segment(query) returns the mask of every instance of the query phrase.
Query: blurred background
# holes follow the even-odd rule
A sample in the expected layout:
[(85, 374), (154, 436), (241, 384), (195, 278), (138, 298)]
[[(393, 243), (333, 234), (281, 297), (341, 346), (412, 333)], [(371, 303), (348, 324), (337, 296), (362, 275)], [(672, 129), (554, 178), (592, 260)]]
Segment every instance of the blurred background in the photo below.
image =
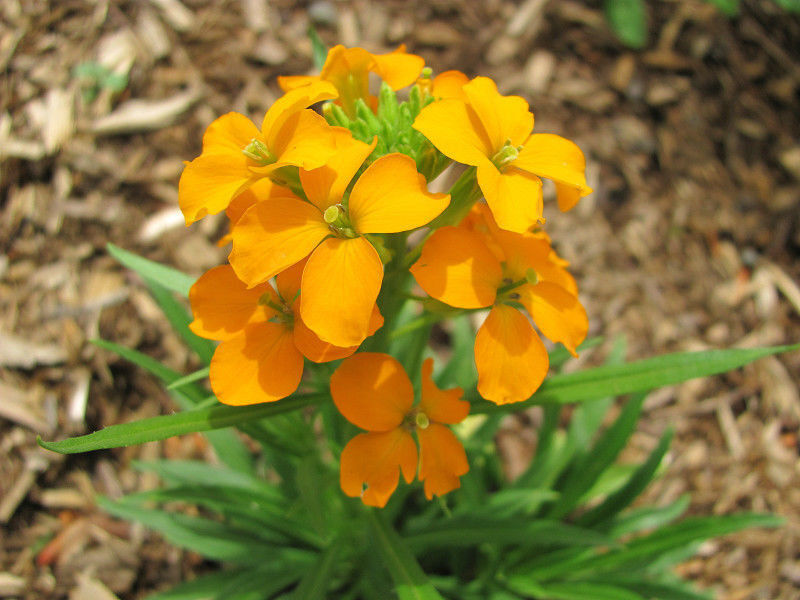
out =
[[(211, 567), (191, 552), (178, 551), (139, 527), (107, 517), (93, 505), (96, 493), (112, 497), (157, 486), (154, 476), (131, 469), (133, 459), (210, 457), (199, 434), (136, 447), (65, 458), (36, 448), (36, 434), (51, 440), (174, 410), (171, 400), (152, 377), (88, 342), (98, 337), (131, 346), (185, 373), (197, 368), (142, 284), (106, 254), (108, 241), (195, 275), (226, 260), (226, 251), (215, 246), (226, 225), (213, 217), (186, 229), (177, 206), (177, 184), (184, 162), (200, 154), (202, 131), (216, 117), (233, 109), (259, 121), (278, 94), (276, 75), (311, 72), (310, 24), (325, 41), (387, 52), (403, 42), (438, 72), (451, 68), (493, 77), (503, 93), (525, 96), (536, 116), (536, 131), (562, 134), (576, 141), (587, 156), (589, 184), (596, 190), (567, 215), (547, 204), (548, 228), (560, 253), (570, 260), (590, 317), (591, 335), (627, 338), (629, 361), (677, 350), (784, 344), (800, 341), (800, 18), (772, 1), (715, 2), (679, 0), (636, 2), (469, 0), (301, 1), (279, 0), (2, 0), (0, 8), (0, 521), (0, 597), (85, 600), (138, 599)], [(642, 459), (668, 424), (677, 430), (665, 475), (648, 492), (649, 503), (664, 504), (690, 492), (692, 514), (768, 511), (787, 517), (781, 531), (749, 531), (705, 544), (680, 572), (727, 600), (800, 598), (800, 464), (798, 450), (800, 352), (769, 358), (723, 377), (700, 380), (650, 394), (644, 420), (625, 458)], [(512, 476), (534, 451), (538, 414), (534, 409), (509, 420), (498, 442)], [(608, 345), (585, 353), (570, 368), (602, 362)]]

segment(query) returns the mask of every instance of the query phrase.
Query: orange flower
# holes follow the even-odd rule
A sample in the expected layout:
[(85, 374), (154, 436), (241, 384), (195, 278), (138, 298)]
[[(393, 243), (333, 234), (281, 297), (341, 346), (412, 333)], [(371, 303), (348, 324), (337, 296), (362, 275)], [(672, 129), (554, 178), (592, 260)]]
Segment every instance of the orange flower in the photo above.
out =
[[(383, 507), (396, 488), (401, 471), (406, 482), (411, 483), (419, 467), (419, 480), (423, 482), (426, 497), (440, 496), (460, 487), (459, 477), (469, 470), (464, 448), (446, 425), (461, 422), (469, 413), (469, 403), (460, 399), (464, 392), (459, 388), (440, 390), (432, 380), (433, 360), (429, 358), (423, 363), (421, 400), (415, 408), (413, 387), (401, 364), (390, 355), (375, 353), (359, 353), (344, 361), (331, 378), (331, 394), (338, 409), (347, 420), (368, 432), (357, 435), (344, 447), (340, 462), (340, 483), (345, 495), (361, 498), (365, 505)], [(411, 432), (416, 432), (420, 447), (419, 455)]]
[(330, 128), (322, 117), (306, 107), (320, 101), (336, 97), (336, 91), (330, 83), (319, 82), (286, 94), (275, 102), (266, 113), (260, 131), (246, 116), (233, 112), (223, 115), (210, 124), (203, 137), (203, 149), (201, 155), (185, 165), (179, 184), (179, 203), (188, 225), (209, 214), (215, 214), (227, 208), (231, 200), (259, 179), (268, 176), (275, 170), (288, 165), (300, 166), (310, 169), (322, 166), (334, 151)]
[[(230, 405), (244, 405), (278, 400), (292, 394), (299, 385), (303, 370), (303, 356), (315, 362), (327, 362), (351, 355), (358, 346), (344, 348), (325, 343), (306, 327), (299, 314), (299, 290), (303, 264), (301, 263), (276, 276), (276, 289), (267, 282), (249, 289), (236, 276), (229, 264), (213, 268), (200, 277), (190, 290), (190, 300), (195, 319), (189, 326), (198, 336), (221, 341), (215, 352), (210, 365), (210, 380), (212, 388), (220, 401)], [(370, 335), (382, 325), (383, 319), (374, 305), (370, 326)]]
[(229, 260), (239, 277), (250, 286), (258, 285), (309, 255), (308, 261), (303, 272), (301, 313), (303, 320), (321, 339), (338, 346), (359, 345), (368, 334), (370, 315), (382, 284), (383, 267), (379, 254), (363, 234), (400, 232), (423, 226), (442, 212), (449, 202), (449, 195), (428, 193), (424, 176), (417, 172), (414, 160), (404, 154), (389, 154), (378, 159), (357, 179), (348, 197), (345, 191), (374, 146), (354, 140), (347, 134), (337, 134), (337, 152), (325, 166), (311, 171), (300, 170), (300, 180), (309, 203), (298, 199), (276, 199), (258, 203), (248, 209), (233, 228), (233, 248)]
[(475, 342), (475, 360), (479, 376), (478, 391), (486, 399), (499, 404), (522, 401), (531, 396), (543, 381), (549, 366), (549, 358), (543, 343), (520, 308), (524, 308), (544, 335), (554, 342), (560, 342), (574, 355), (588, 332), (588, 316), (577, 298), (577, 287), (561, 261), (552, 250), (546, 236), (533, 234), (523, 235), (499, 229), (487, 211), (478, 208), (462, 227), (445, 227), (438, 230), (427, 240), (419, 260), (410, 268), (416, 280), (430, 296), (454, 307), (472, 309), (493, 307), (478, 331)]
[(372, 54), (361, 48), (346, 48), (340, 44), (330, 49), (319, 76), (283, 76), (278, 78), (278, 83), (284, 91), (292, 90), (316, 82), (323, 81), (332, 83), (337, 90), (339, 102), (350, 118), (355, 116), (355, 101), (361, 97), (374, 110), (376, 103), (375, 97), (369, 93), (369, 73), (375, 73), (394, 90), (411, 85), (419, 75), (424, 65), (424, 59), (416, 55), (405, 53), (405, 45), (399, 46), (394, 52), (380, 55)]
[(535, 225), (542, 217), (541, 176), (555, 181), (560, 210), (567, 211), (581, 198), (591, 192), (585, 181), (585, 159), (579, 148), (569, 140), (553, 134), (532, 134), (534, 119), (526, 101), (519, 96), (501, 96), (494, 82), (484, 77), (477, 77), (459, 88), (460, 78), (452, 74), (440, 83), (442, 98), (421, 110), (413, 126), (430, 140), (433, 145), (448, 157), (467, 165), (476, 166), (478, 183), (500, 228), (521, 233)]

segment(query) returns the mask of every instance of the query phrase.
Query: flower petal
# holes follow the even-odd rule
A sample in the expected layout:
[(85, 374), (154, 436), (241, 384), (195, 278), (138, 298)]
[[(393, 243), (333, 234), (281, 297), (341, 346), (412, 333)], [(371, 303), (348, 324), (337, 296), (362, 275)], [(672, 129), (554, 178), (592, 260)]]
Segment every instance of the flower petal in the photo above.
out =
[(560, 342), (569, 350), (572, 355), (577, 357), (576, 349), (584, 340), (588, 332), (588, 319), (586, 311), (576, 296), (570, 293), (560, 286), (554, 283), (543, 281), (535, 285), (525, 285), (516, 290), (520, 295), (520, 301), (525, 307), (536, 325), (547, 338), (554, 342)]
[(457, 99), (467, 102), (467, 97), (462, 88), (465, 84), (469, 82), (469, 78), (462, 72), (455, 70), (448, 70), (439, 74), (433, 79), (432, 86), (432, 95), (438, 99)]
[(568, 210), (577, 203), (578, 199), (591, 193), (592, 189), (586, 184), (585, 173), (585, 158), (579, 147), (570, 140), (554, 134), (533, 134), (528, 138), (518, 156), (512, 164), (518, 168), (539, 176), (553, 180), (556, 184), (559, 207), (562, 211)]
[(240, 155), (242, 150), (255, 138), (260, 138), (260, 132), (254, 123), (244, 115), (235, 112), (231, 112), (219, 117), (210, 124), (203, 135), (203, 154), (212, 153), (236, 153)]
[(320, 76), (279, 76), (277, 78), (279, 87), (285, 92), (320, 81)]
[(229, 264), (213, 268), (200, 277), (190, 288), (189, 299), (195, 320), (188, 326), (195, 334), (208, 339), (219, 340), (228, 339), (240, 333), (249, 322), (266, 321), (274, 315), (275, 311), (259, 302), (260, 298), (265, 294), (276, 300), (274, 289), (267, 283), (248, 289), (246, 285), (238, 279)]
[(295, 347), (291, 331), (279, 323), (266, 322), (248, 325), (242, 334), (224, 341), (218, 346), (210, 364), (210, 384), (220, 402), (236, 406), (275, 401), (290, 395), (296, 390), (301, 379), (303, 368), (303, 357)]
[(492, 305), (496, 297), (496, 292), (502, 281), (502, 267), (485, 243), (482, 235), (460, 228), (449, 226), (438, 229), (425, 243), (420, 257), (410, 269), (418, 284), (432, 297), (451, 306), (462, 308), (480, 308)]
[(336, 98), (338, 94), (336, 90), (330, 83), (322, 81), (315, 81), (287, 92), (280, 98), (274, 102), (267, 112), (262, 122), (261, 131), (266, 140), (268, 148), (272, 149), (275, 145), (275, 139), (281, 130), (286, 120), (298, 111), (306, 108), (319, 101)]
[(486, 77), (477, 77), (463, 86), (462, 91), (467, 96), (469, 104), (475, 112), (484, 128), (494, 152), (499, 151), (508, 140), (512, 146), (519, 146), (523, 144), (533, 129), (534, 119), (527, 102), (519, 96), (503, 96), (498, 92), (496, 84), (490, 79)]
[(299, 200), (279, 198), (257, 203), (244, 213), (232, 230), (233, 247), (229, 260), (238, 277), (251, 287), (267, 280), (306, 257), (330, 232), (319, 211), (312, 205)]
[(504, 305), (494, 307), (477, 333), (475, 343), (475, 361), (479, 376), (478, 391), (482, 397), (497, 404), (504, 404), (522, 401), (530, 397), (538, 388), (546, 375), (549, 365), (549, 358), (544, 345), (525, 316), (517, 309)]
[(395, 91), (410, 85), (418, 78), (424, 66), (424, 59), (419, 56), (405, 52), (405, 46), (402, 45), (393, 52), (379, 55), (372, 55), (373, 61), (373, 71)]
[(273, 167), (292, 165), (308, 169), (315, 169), (325, 164), (335, 152), (333, 133), (335, 129), (326, 123), (324, 118), (311, 110), (305, 109), (298, 111), (286, 118), (282, 125), (272, 136), (269, 148), (276, 158), (276, 162)]
[(470, 402), (461, 399), (464, 390), (458, 387), (445, 390), (441, 390), (434, 382), (432, 378), (433, 364), (433, 358), (427, 358), (422, 364), (422, 387), (420, 409), (433, 422), (451, 424), (459, 423), (468, 415), (470, 408)]
[(247, 159), (239, 149), (235, 152), (211, 154), (203, 154), (186, 164), (179, 181), (179, 205), (184, 215), (187, 226), (207, 215), (219, 213), (227, 208), (233, 198), (246, 189), (258, 176), (249, 170)]
[(508, 167), (501, 173), (492, 163), (487, 160), (478, 165), (477, 176), (479, 185), (497, 223), (500, 228), (519, 233), (525, 232), (537, 223), (542, 216), (542, 184), (539, 178), (524, 171), (517, 169), (512, 166)]
[(475, 111), (463, 101), (452, 99), (446, 99), (434, 102), (423, 108), (414, 122), (413, 127), (424, 135), (437, 149), (448, 157), (463, 164), (476, 166), (491, 157), (495, 152), (492, 142), (487, 136)]
[(370, 431), (388, 431), (400, 426), (413, 405), (414, 393), (411, 382), (401, 364), (388, 354), (362, 352), (344, 360), (331, 377), (330, 388), (334, 402), (340, 412), (348, 421), (361, 428)]
[[(323, 341), (310, 329), (304, 323), (299, 312), (300, 301), (295, 303), (294, 339), (295, 345), (306, 358), (312, 362), (321, 363), (337, 360), (350, 356), (357, 350), (359, 346), (340, 347)], [(383, 324), (383, 318), (376, 305), (373, 310), (369, 328), (368, 335), (374, 334)]]
[(377, 252), (364, 237), (351, 239), (329, 238), (321, 243), (310, 256), (303, 273), (302, 288), (301, 316), (306, 325), (323, 340), (338, 346), (346, 347), (360, 344), (368, 335), (371, 314), (381, 286), (383, 274), (383, 266)]
[(408, 484), (412, 481), (417, 468), (418, 456), (416, 444), (409, 433), (401, 429), (395, 429), (386, 432), (358, 434), (343, 449), (340, 460), (340, 484), (344, 493), (351, 497), (361, 497), (364, 504), (377, 507), (384, 507), (397, 486), (400, 471)]
[(437, 423), (431, 423), (426, 429), (417, 429), (420, 448), (419, 480), (424, 482), (424, 489), (426, 497), (430, 500), (434, 495), (441, 496), (460, 487), (459, 477), (467, 473), (469, 467), (464, 447), (448, 427)]
[(395, 233), (409, 230), (425, 225), (441, 213), (449, 205), (450, 198), (448, 194), (428, 192), (425, 177), (417, 172), (415, 161), (407, 155), (396, 153), (383, 156), (373, 163), (357, 180), (351, 193), (348, 206), (349, 219), (357, 231), (363, 233)]
[(300, 181), (308, 199), (322, 211), (334, 204), (341, 202), (345, 191), (348, 185), (377, 144), (377, 136), (370, 145), (354, 139), (348, 130), (336, 127), (333, 134), (336, 151), (323, 166), (312, 170), (300, 170)]

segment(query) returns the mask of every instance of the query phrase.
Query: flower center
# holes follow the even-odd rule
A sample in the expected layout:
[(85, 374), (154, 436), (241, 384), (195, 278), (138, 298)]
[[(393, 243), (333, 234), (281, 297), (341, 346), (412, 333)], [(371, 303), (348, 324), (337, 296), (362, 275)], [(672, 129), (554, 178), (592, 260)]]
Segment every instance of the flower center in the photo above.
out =
[(257, 163), (257, 166), (265, 166), (276, 162), (276, 158), (271, 153), (264, 142), (256, 138), (252, 138), (250, 142), (242, 149), (242, 153), (250, 159)]
[(498, 170), (502, 172), (509, 165), (518, 157), (521, 147), (516, 147), (512, 145), (510, 140), (506, 140), (504, 146), (491, 158), (491, 162), (495, 165)]
[(324, 221), (328, 224), (330, 229), (337, 237), (344, 238), (354, 238), (358, 236), (351, 224), (347, 215), (343, 207), (339, 204), (329, 206), (324, 212), (323, 217)]

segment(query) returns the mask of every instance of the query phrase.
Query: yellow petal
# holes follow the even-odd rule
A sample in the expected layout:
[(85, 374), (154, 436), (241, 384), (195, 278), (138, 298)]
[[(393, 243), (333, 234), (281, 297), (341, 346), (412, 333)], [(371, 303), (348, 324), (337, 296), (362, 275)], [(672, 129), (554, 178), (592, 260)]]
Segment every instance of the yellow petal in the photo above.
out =
[(551, 134), (533, 134), (528, 138), (518, 156), (512, 164), (517, 167), (535, 175), (553, 180), (556, 184), (559, 208), (564, 211), (568, 210), (577, 203), (578, 199), (591, 193), (591, 188), (586, 184), (585, 173), (585, 158), (579, 147), (569, 140), (560, 136)]
[(345, 347), (360, 344), (368, 335), (372, 311), (382, 283), (383, 267), (377, 252), (364, 237), (351, 239), (327, 238), (312, 253), (304, 270), (302, 282), (302, 300), (300, 308), (302, 319), (322, 340), (338, 346)]
[(433, 422), (451, 424), (459, 423), (469, 414), (470, 402), (461, 399), (463, 391), (460, 387), (444, 390), (439, 389), (432, 379), (433, 359), (428, 357), (422, 365), (422, 386), (421, 399), (419, 409)]
[(262, 122), (261, 131), (270, 150), (275, 147), (275, 139), (288, 119), (298, 111), (306, 108), (317, 102), (334, 98), (338, 95), (336, 90), (330, 83), (322, 81), (316, 81), (286, 92), (283, 96), (273, 103), (267, 112)]
[(357, 180), (350, 196), (348, 210), (351, 222), (357, 231), (363, 233), (393, 233), (410, 230), (426, 224), (440, 214), (449, 204), (450, 198), (448, 194), (428, 192), (425, 177), (416, 171), (416, 162), (407, 155), (396, 153), (383, 156), (373, 163)]
[(271, 322), (249, 324), (242, 334), (222, 342), (217, 348), (210, 364), (210, 381), (212, 389), (220, 402), (236, 406), (275, 401), (292, 394), (298, 387), (303, 372), (303, 357), (295, 347), (291, 331), (282, 325)]
[(259, 302), (264, 294), (277, 301), (273, 288), (267, 283), (248, 289), (245, 284), (238, 279), (229, 265), (223, 265), (209, 270), (192, 285), (188, 295), (195, 320), (188, 326), (194, 333), (202, 337), (215, 340), (229, 339), (243, 330), (248, 323), (267, 320), (276, 314), (274, 310)]
[(276, 162), (271, 168), (282, 166), (292, 165), (308, 169), (315, 169), (325, 164), (335, 152), (335, 148), (333, 134), (334, 128), (328, 125), (324, 118), (311, 110), (304, 109), (294, 113), (285, 120), (280, 128), (276, 130), (271, 140), (270, 150), (276, 158)]
[(535, 285), (525, 285), (516, 290), (520, 296), (520, 301), (529, 313), (536, 325), (547, 338), (554, 342), (560, 342), (569, 350), (572, 355), (577, 357), (576, 349), (584, 340), (588, 331), (588, 318), (584, 308), (575, 295), (568, 292), (560, 286), (554, 283), (543, 281)]
[(358, 434), (343, 449), (340, 460), (340, 484), (344, 493), (351, 497), (360, 497), (367, 506), (384, 507), (397, 486), (400, 472), (408, 483), (412, 481), (416, 471), (418, 459), (417, 449), (413, 439), (407, 431), (398, 428), (387, 432)]
[[(337, 360), (350, 356), (357, 350), (359, 346), (340, 347), (323, 341), (311, 330), (304, 323), (299, 312), (300, 301), (294, 303), (294, 337), (295, 345), (306, 358), (312, 362), (321, 363)], [(383, 318), (376, 305), (372, 315), (368, 335), (374, 334), (383, 324)]]
[(526, 172), (510, 166), (502, 173), (489, 161), (485, 161), (478, 165), (477, 176), (479, 185), (491, 210), (497, 224), (500, 228), (519, 233), (525, 232), (537, 223), (542, 215), (542, 197), (541, 180), (537, 177)]
[(430, 501), (434, 495), (441, 496), (460, 487), (459, 477), (467, 473), (469, 469), (467, 458), (463, 446), (450, 429), (443, 425), (432, 422), (427, 428), (417, 430), (420, 447), (419, 479), (424, 482), (424, 489), (426, 496)]
[(395, 91), (410, 85), (418, 78), (424, 66), (424, 59), (419, 56), (405, 52), (405, 46), (401, 46), (393, 52), (379, 55), (372, 55), (373, 61), (373, 71)]
[(508, 140), (515, 147), (523, 144), (533, 130), (534, 120), (527, 103), (524, 99), (518, 96), (504, 96), (499, 93), (495, 84), (492, 80), (486, 77), (477, 77), (463, 86), (462, 91), (467, 96), (469, 104), (477, 115), (491, 143), (492, 150), (497, 153)]
[(206, 215), (218, 213), (226, 209), (233, 198), (247, 188), (258, 176), (249, 170), (246, 157), (238, 149), (236, 152), (213, 154), (204, 154), (187, 163), (179, 181), (179, 204), (188, 226)]
[(401, 364), (389, 354), (361, 352), (343, 361), (331, 378), (330, 387), (332, 397), (339, 411), (348, 421), (361, 428), (370, 431), (388, 431), (400, 426), (413, 405), (414, 395), (412, 384)]
[(278, 76), (278, 85), (284, 92), (288, 91), (320, 81), (320, 76)]
[(477, 233), (460, 228), (448, 226), (438, 229), (425, 243), (420, 257), (410, 269), (418, 284), (432, 297), (451, 306), (459, 308), (480, 308), (492, 305), (496, 297), (496, 292), (502, 281), (502, 267), (484, 242), (484, 237)]
[(319, 211), (313, 205), (297, 200), (282, 198), (258, 203), (247, 210), (232, 229), (233, 247), (229, 260), (238, 277), (251, 287), (263, 282), (306, 257), (330, 232)]
[(242, 149), (246, 147), (254, 138), (260, 138), (260, 131), (250, 119), (240, 113), (230, 112), (218, 118), (209, 125), (203, 136), (203, 153), (236, 153), (241, 154)]
[(300, 170), (300, 181), (308, 199), (322, 211), (334, 204), (341, 202), (345, 191), (350, 182), (366, 159), (371, 153), (377, 143), (377, 136), (370, 145), (354, 139), (348, 129), (334, 128), (333, 136), (335, 147), (335, 153), (329, 158), (324, 166), (311, 170)]
[(469, 78), (462, 72), (455, 70), (448, 70), (439, 74), (433, 79), (432, 86), (432, 95), (438, 99), (455, 99), (467, 101), (467, 97), (462, 88), (465, 84), (469, 82)]
[(482, 397), (497, 404), (505, 404), (527, 400), (538, 388), (546, 375), (549, 365), (549, 358), (543, 343), (532, 327), (527, 318), (518, 310), (509, 306), (501, 305), (494, 307), (477, 333), (475, 343), (475, 361), (479, 376), (478, 391)]
[(305, 259), (300, 261), (283, 271), (277, 274), (275, 281), (278, 294), (283, 304), (287, 306), (292, 306), (297, 299), (300, 291), (303, 270), (307, 261)]
[(420, 132), (441, 152), (450, 158), (463, 164), (475, 166), (492, 157), (496, 151), (491, 140), (487, 136), (474, 110), (468, 105), (461, 101), (453, 99), (444, 99), (430, 104), (421, 110), (412, 127)]

